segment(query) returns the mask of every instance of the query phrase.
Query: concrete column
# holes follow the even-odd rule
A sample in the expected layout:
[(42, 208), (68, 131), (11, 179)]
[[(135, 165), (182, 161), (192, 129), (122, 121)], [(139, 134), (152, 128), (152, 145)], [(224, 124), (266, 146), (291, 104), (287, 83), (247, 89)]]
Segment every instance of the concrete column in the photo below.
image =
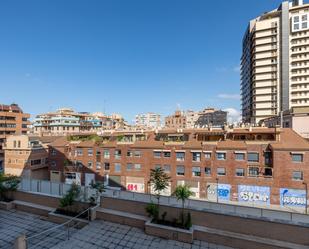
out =
[(18, 236), (15, 240), (13, 248), (16, 249), (25, 249), (27, 248), (26, 241), (26, 237), (23, 233), (23, 235)]

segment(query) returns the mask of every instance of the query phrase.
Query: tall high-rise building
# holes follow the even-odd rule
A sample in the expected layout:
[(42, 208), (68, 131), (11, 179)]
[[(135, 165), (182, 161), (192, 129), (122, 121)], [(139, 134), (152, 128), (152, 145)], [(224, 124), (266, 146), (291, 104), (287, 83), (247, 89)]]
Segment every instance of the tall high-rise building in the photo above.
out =
[(294, 0), (293, 2), (285, 1), (276, 9), (265, 13), (258, 17), (250, 21), (247, 29), (243, 38), (243, 48), (241, 60), (241, 81), (242, 113), (243, 121), (247, 123), (257, 123), (261, 120), (267, 118), (280, 115), (281, 111), (289, 111), (292, 113), (303, 112), (309, 112), (309, 4), (304, 4), (302, 0)]

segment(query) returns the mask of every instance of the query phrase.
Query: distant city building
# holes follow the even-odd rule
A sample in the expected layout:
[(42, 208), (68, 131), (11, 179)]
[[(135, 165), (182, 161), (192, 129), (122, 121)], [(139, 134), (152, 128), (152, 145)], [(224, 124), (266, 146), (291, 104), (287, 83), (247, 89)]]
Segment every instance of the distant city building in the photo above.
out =
[(303, 4), (302, 0), (294, 0), (293, 2), (285, 1), (276, 9), (265, 13), (258, 17), (250, 21), (247, 29), (243, 38), (243, 51), (241, 61), (241, 80), (242, 114), (243, 122), (257, 124), (260, 120), (275, 116), (279, 116), (281, 111), (289, 111), (292, 113), (309, 113), (309, 81), (308, 68), (309, 58), (307, 53), (308, 49), (309, 15), (309, 4)]
[(303, 137), (309, 139), (309, 113), (292, 113), (288, 111), (282, 113), (282, 123), (281, 120), (281, 115), (277, 116), (275, 116), (265, 119), (261, 120), (259, 124), (263, 126), (270, 127), (283, 126), (281, 127), (287, 128), (291, 128)]
[(186, 129), (192, 128), (190, 129), (197, 128), (203, 128), (212, 126), (215, 127), (223, 127), (227, 122), (227, 112), (221, 110), (217, 110), (213, 108), (207, 108), (205, 109), (197, 112), (190, 110), (183, 112), (185, 111), (176, 111), (174, 115), (169, 116), (165, 118), (165, 127), (168, 128), (179, 129), (188, 128)]
[(186, 116), (183, 111), (177, 110), (174, 115), (167, 116), (165, 119), (165, 128), (170, 128), (177, 129), (186, 128)]
[(125, 122), (122, 116), (117, 114), (112, 114), (111, 116), (107, 116), (101, 113), (97, 113), (91, 114), (87, 112), (76, 112), (72, 109), (68, 108), (62, 108), (54, 112), (47, 113), (41, 114), (36, 116), (33, 123), (33, 133), (43, 135), (41, 134), (58, 135), (73, 134), (77, 133), (101, 131), (103, 129), (112, 130), (123, 129), (125, 125)]
[(161, 127), (161, 115), (154, 113), (147, 113), (143, 114), (139, 114), (135, 116), (135, 125), (138, 127), (153, 128), (157, 128)]
[(27, 134), (29, 122), (30, 114), (24, 113), (23, 112), (21, 108), (16, 104), (6, 105), (0, 104), (0, 173), (3, 169), (4, 163), (4, 153), (3, 146), (5, 142), (8, 135), (17, 134)]
[(212, 127), (223, 127), (226, 123), (227, 125), (227, 114), (229, 114), (225, 111), (220, 110), (216, 110), (213, 108), (207, 108), (202, 111), (198, 113), (198, 118), (196, 122), (195, 123), (195, 127), (199, 128)]

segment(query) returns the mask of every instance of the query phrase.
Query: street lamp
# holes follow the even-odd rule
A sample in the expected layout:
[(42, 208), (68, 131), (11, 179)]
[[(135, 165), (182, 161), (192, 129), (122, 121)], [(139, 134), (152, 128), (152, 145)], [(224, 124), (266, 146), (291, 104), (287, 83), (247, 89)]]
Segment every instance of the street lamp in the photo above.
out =
[(304, 184), (306, 189), (305, 198), (305, 213), (308, 214), (307, 204), (309, 203), (307, 203), (308, 199), (307, 201), (308, 197), (308, 183), (304, 182), (302, 183)]

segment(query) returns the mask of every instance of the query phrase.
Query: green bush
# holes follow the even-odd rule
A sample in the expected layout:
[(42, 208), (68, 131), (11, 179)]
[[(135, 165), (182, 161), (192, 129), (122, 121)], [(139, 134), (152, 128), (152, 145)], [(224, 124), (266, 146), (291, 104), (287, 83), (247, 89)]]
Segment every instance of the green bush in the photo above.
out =
[(189, 212), (188, 211), (186, 221), (184, 225), (184, 226), (186, 229), (190, 229), (192, 226), (192, 224), (191, 213)]
[(150, 203), (146, 206), (146, 212), (147, 212), (149, 217), (152, 218), (152, 221), (157, 221), (159, 216), (159, 210), (158, 205), (156, 205), (156, 204), (152, 202)]
[(80, 188), (77, 184), (73, 183), (70, 189), (60, 200), (60, 207), (62, 208), (66, 208), (72, 206), (77, 198), (79, 197), (80, 193)]
[(0, 200), (6, 201), (10, 200), (8, 196), (8, 193), (14, 191), (16, 191), (20, 182), (20, 178), (16, 176), (10, 175), (5, 175), (1, 173), (0, 174)]

